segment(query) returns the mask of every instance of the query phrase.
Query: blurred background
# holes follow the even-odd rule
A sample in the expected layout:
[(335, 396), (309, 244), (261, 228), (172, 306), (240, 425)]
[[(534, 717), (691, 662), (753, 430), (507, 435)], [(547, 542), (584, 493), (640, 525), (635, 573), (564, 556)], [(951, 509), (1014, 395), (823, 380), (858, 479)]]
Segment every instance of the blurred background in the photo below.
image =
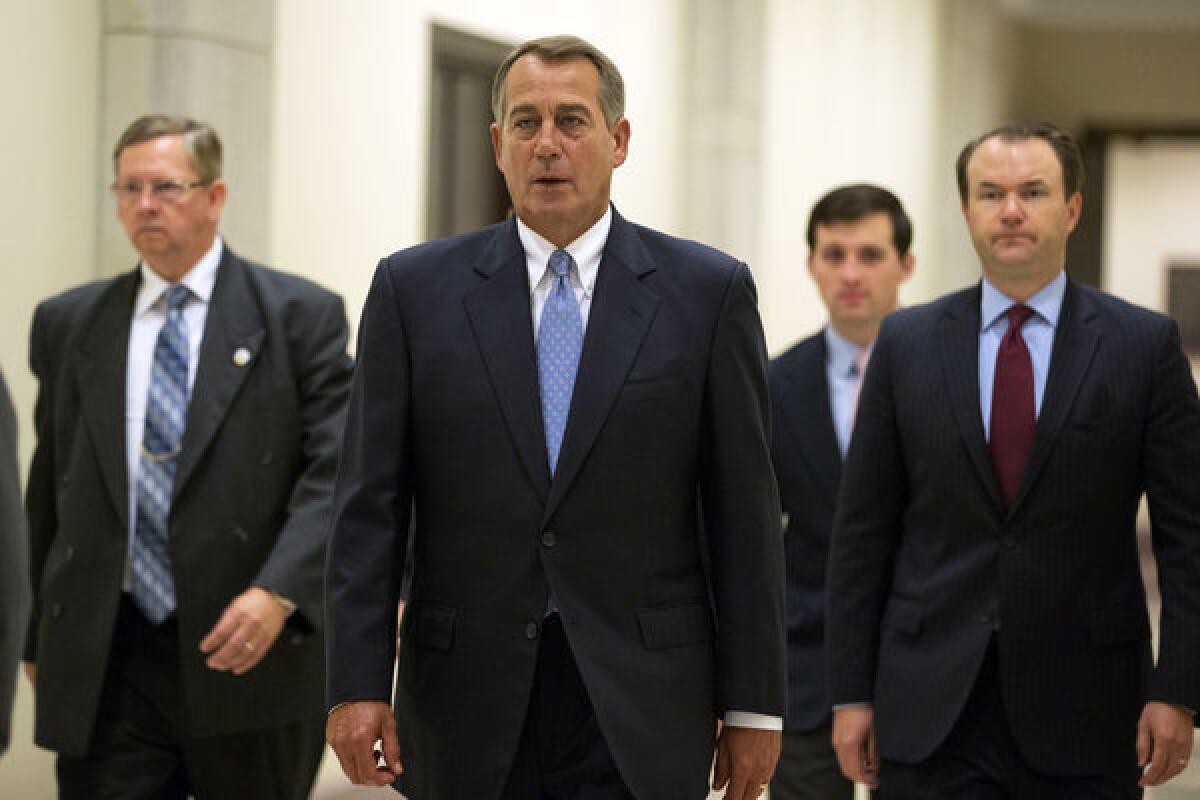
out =
[[(111, 148), (130, 120), (149, 111), (186, 114), (213, 123), (225, 143), (229, 198), (222, 233), (240, 254), (314, 279), (344, 295), (354, 325), (376, 261), (393, 250), (494, 222), (508, 207), (487, 137), (491, 73), (511, 45), (535, 36), (568, 32), (586, 37), (614, 59), (625, 76), (632, 133), (630, 158), (614, 177), (614, 203), (631, 220), (725, 249), (751, 264), (772, 353), (823, 324), (824, 312), (806, 274), (804, 228), (812, 202), (834, 185), (867, 180), (895, 190), (914, 219), (917, 271), (901, 300), (916, 304), (978, 279), (977, 263), (961, 221), (952, 160), (967, 139), (1009, 118), (1050, 120), (1079, 136), (1088, 168), (1083, 224), (1072, 239), (1069, 267), (1075, 277), (1176, 317), (1194, 354), (1200, 349), (1200, 1), (1172, 0), (609, 0), (605, 3), (519, 0), (0, 0), (0, 146), (9, 183), (0, 196), (0, 359), (21, 418), (21, 458), (28, 463), (35, 386), (27, 366), (27, 331), (36, 302), (71, 286), (131, 269), (137, 260), (113, 215)], [(31, 696), (22, 683), (11, 750), (0, 762), (0, 795), (31, 800), (53, 797), (53, 757), (33, 747)], [(328, 759), (317, 797), (375, 796), (347, 789)], [(1195, 797), (1200, 779), (1186, 775), (1154, 798)]]

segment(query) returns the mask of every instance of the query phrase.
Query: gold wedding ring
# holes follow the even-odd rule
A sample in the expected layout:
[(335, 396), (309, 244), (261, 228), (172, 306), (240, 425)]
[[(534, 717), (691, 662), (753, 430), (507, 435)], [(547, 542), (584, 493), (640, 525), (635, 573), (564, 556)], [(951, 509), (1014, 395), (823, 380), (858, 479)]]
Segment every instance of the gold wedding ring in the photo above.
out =
[(255, 648), (254, 644), (248, 640), (244, 642), (244, 648), (248, 651), (252, 652)]

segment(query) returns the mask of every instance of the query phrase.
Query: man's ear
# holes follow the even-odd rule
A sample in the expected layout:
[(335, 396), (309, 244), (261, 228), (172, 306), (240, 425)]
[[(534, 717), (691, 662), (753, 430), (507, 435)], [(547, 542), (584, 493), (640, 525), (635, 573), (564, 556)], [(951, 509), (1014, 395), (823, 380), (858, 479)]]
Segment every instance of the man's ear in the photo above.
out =
[(627, 118), (622, 117), (615, 125), (610, 133), (614, 138), (613, 169), (620, 167), (625, 161), (628, 155), (628, 150), (631, 134), (631, 129), (630, 124)]
[(502, 134), (499, 125), (493, 122), (490, 126), (490, 133), (496, 165), (499, 171), (503, 172), (502, 157)]

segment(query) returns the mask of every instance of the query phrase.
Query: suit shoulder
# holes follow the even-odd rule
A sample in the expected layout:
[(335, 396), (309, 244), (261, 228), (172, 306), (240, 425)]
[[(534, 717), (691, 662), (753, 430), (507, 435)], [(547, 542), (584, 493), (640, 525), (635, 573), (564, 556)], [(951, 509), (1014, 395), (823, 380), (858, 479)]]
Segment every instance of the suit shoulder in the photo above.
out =
[(778, 370), (801, 365), (816, 356), (822, 347), (823, 332), (819, 331), (792, 345), (770, 361), (770, 368), (772, 375)]
[(252, 283), (258, 286), (264, 293), (280, 300), (321, 305), (334, 302), (341, 303), (342, 299), (337, 293), (303, 276), (263, 265), (237, 256), (237, 260), (246, 271)]
[(48, 327), (57, 329), (74, 326), (90, 316), (117, 281), (128, 276), (117, 276), (93, 281), (68, 289), (39, 302), (34, 312), (35, 332)]
[(730, 272), (736, 269), (741, 263), (738, 259), (711, 246), (692, 240), (681, 238), (634, 223), (630, 223), (640, 239), (657, 261), (684, 261), (690, 270), (711, 272), (715, 276), (728, 278)]
[(1072, 282), (1070, 286), (1070, 291), (1077, 294), (1079, 303), (1086, 309), (1089, 304), (1097, 313), (1116, 321), (1123, 326), (1129, 326), (1136, 329), (1157, 330), (1168, 328), (1174, 323), (1168, 315), (1136, 304), (1088, 285)]
[(452, 265), (461, 265), (468, 268), (476, 264), (507, 223), (501, 222), (476, 231), (422, 243), (399, 250), (380, 260), (379, 269), (386, 270), (394, 281), (404, 281), (421, 278), (430, 274), (443, 272)]

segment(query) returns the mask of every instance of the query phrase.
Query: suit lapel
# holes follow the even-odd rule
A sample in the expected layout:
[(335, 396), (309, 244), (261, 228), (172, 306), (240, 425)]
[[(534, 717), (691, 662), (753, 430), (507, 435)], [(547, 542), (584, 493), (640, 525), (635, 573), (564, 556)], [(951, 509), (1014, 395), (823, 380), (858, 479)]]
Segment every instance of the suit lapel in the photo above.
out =
[(126, 382), (128, 347), (134, 303), (140, 282), (140, 273), (135, 270), (118, 278), (101, 301), (76, 353), (80, 406), (86, 426), (91, 436), (103, 479), (124, 530), (128, 528), (129, 497), (126, 434)]
[(533, 339), (529, 284), (524, 251), (520, 244), (514, 219), (498, 228), (492, 244), (474, 268), (486, 281), (463, 299), (471, 327), (499, 404), (522, 463), (540, 499), (544, 502), (549, 490), (550, 478), (540, 404), (535, 347)]
[(265, 333), (261, 312), (256, 301), (257, 293), (251, 284), (244, 263), (225, 247), (207, 313), (193, 390), (189, 405), (181, 452), (175, 478), (174, 496), (178, 496), (208, 448), (246, 377), (257, 363)]
[(1055, 336), (1041, 411), (1035, 430), (1032, 446), (1013, 505), (1013, 512), (1019, 507), (1044, 464), (1060, 431), (1093, 359), (1100, 337), (1100, 332), (1095, 309), (1086, 294), (1072, 281), (1068, 279), (1060, 321)]
[(986, 449), (986, 440), (980, 412), (978, 361), (981, 288), (977, 286), (952, 297), (938, 326), (939, 344), (951, 409), (972, 462), (996, 508), (1003, 510), (1004, 505), (990, 457)]
[(635, 229), (614, 210), (611, 227), (598, 274), (563, 442), (545, 513), (548, 519), (580, 470), (615, 400), (657, 312), (660, 298), (640, 281), (655, 269), (654, 262), (637, 235)]
[(810, 467), (817, 484), (832, 506), (836, 500), (842, 465), (842, 458), (833, 422), (826, 368), (827, 348), (824, 335), (818, 334), (796, 354), (796, 359), (786, 364), (780, 371), (781, 382), (779, 404), (782, 427), (796, 451)]

